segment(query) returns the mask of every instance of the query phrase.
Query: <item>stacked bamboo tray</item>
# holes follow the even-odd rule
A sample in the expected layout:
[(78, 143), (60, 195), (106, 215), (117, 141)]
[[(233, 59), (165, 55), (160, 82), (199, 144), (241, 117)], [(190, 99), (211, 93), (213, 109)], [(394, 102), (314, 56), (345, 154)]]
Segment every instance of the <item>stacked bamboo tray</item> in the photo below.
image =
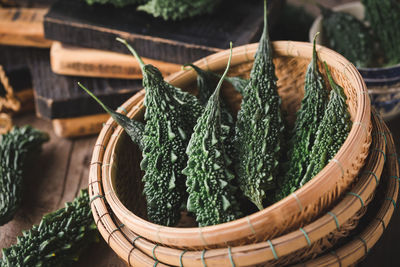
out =
[[(324, 252), (338, 244), (357, 229), (358, 222), (364, 215), (370, 202), (374, 200), (376, 189), (381, 180), (385, 181), (379, 192), (394, 201), (397, 197), (398, 189), (397, 181), (386, 177), (398, 175), (397, 162), (394, 158), (393, 141), (382, 120), (376, 115), (371, 113), (367, 91), (361, 77), (353, 65), (337, 53), (322, 47), (318, 47), (318, 54), (321, 60), (326, 61), (336, 82), (344, 87), (353, 125), (348, 137), (339, 152), (322, 171), (308, 183), (291, 195), (263, 210), (234, 221), (218, 225), (199, 228), (187, 217), (181, 220), (180, 227), (164, 227), (146, 221), (146, 208), (142, 188), (140, 167), (141, 153), (117, 124), (111, 118), (101, 132), (94, 148), (90, 172), (89, 189), (92, 198), (91, 205), (98, 229), (114, 251), (131, 266), (164, 266), (263, 266), (292, 264), (313, 259), (324, 263), (332, 261)], [(306, 68), (311, 58), (312, 44), (293, 42), (274, 42), (274, 58), (283, 110), (288, 114), (287, 119), (291, 122), (303, 96), (304, 79)], [(257, 44), (234, 48), (230, 75), (246, 77), (250, 71)], [(188, 70), (183, 70), (166, 78), (170, 83), (191, 92), (195, 92), (195, 72)], [(121, 112), (128, 111), (128, 116), (142, 121), (144, 110), (143, 103), (144, 95), (143, 90), (122, 105)], [(225, 66), (230, 52), (224, 51), (195, 62), (200, 67), (220, 72)], [(241, 99), (233, 89), (227, 85), (223, 89), (223, 95), (235, 110), (239, 108)], [(369, 249), (383, 232), (375, 231), (371, 238), (362, 238)], [(385, 219), (386, 226), (394, 209), (386, 208), (378, 215)], [(366, 230), (375, 223), (371, 220), (366, 223)], [(338, 248), (335, 262), (341, 260)], [(361, 257), (350, 257), (354, 264)], [(387, 201), (378, 207), (383, 209)], [(349, 261), (345, 254), (342, 259)]]

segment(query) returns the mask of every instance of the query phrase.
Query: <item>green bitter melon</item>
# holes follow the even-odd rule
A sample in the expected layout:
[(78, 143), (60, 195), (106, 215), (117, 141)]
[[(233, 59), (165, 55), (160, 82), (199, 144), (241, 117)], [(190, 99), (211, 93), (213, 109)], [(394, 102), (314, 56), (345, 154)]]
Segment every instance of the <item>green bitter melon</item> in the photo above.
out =
[(384, 52), (386, 59), (388, 65), (391, 65), (400, 63), (400, 16), (400, 2), (397, 0), (362, 0), (362, 2), (365, 7), (366, 18), (370, 23), (371, 27), (374, 31), (374, 35), (378, 37), (381, 47)]
[(143, 135), (145, 126), (144, 123), (134, 120), (136, 119), (131, 119), (125, 115), (117, 112), (111, 109), (107, 106), (101, 102), (102, 101), (95, 96), (95, 95), (79, 82), (78, 81), (78, 85), (84, 90), (93, 98), (97, 101), (104, 110), (123, 128), (130, 137), (133, 142), (138, 145), (139, 149), (143, 151)]
[(225, 80), (232, 84), (232, 85), (236, 91), (243, 95), (243, 93), (245, 89), (248, 85), (249, 84), (249, 80), (239, 77), (225, 77)]
[(278, 182), (279, 188), (276, 200), (279, 200), (298, 189), (299, 183), (305, 173), (306, 169), (310, 162), (310, 155), (316, 136), (317, 130), (323, 118), (327, 103), (328, 103), (329, 92), (325, 84), (325, 80), (318, 68), (318, 56), (316, 50), (316, 35), (314, 38), (312, 59), (309, 65), (306, 73), (304, 89), (305, 93), (300, 106), (292, 133), (288, 157), (288, 165), (283, 180)]
[(310, 157), (310, 163), (307, 168), (305, 175), (300, 182), (300, 186), (302, 186), (322, 170), (325, 166), (336, 154), (346, 139), (351, 128), (352, 123), (350, 118), (350, 114), (347, 108), (346, 100), (347, 98), (342, 87), (335, 83), (331, 75), (326, 62), (324, 62), (326, 71), (331, 89), (330, 98), (322, 120), (318, 129)]
[(187, 176), (186, 184), (189, 195), (187, 205), (188, 211), (192, 212), (196, 215), (196, 219), (200, 226), (204, 226), (213, 225), (233, 220), (241, 217), (239, 206), (235, 198), (236, 191), (236, 187), (232, 186), (232, 180), (236, 177), (229, 171), (229, 166), (231, 161), (225, 149), (225, 137), (222, 123), (222, 109), (220, 103), (220, 89), (224, 78), (229, 68), (231, 57), (230, 55), (227, 67), (214, 92), (209, 98), (204, 112), (198, 120), (186, 151), (188, 158), (187, 166), (183, 171)]
[(323, 17), (322, 23), (325, 41), (329, 47), (341, 54), (358, 67), (368, 67), (373, 64), (374, 50), (374, 40), (368, 27), (352, 15), (344, 12), (335, 12), (327, 8), (320, 6)]
[(147, 213), (149, 220), (155, 223), (169, 226), (177, 223), (180, 217), (180, 208), (187, 196), (185, 183), (187, 178), (182, 174), (182, 170), (186, 167), (187, 157), (185, 151), (197, 119), (202, 113), (204, 109), (195, 96), (181, 90), (165, 82), (159, 70), (151, 65), (145, 65), (142, 60), (133, 48), (129, 46), (125, 40), (117, 39), (127, 46), (139, 62), (143, 75), (143, 85), (146, 91), (144, 104), (146, 108), (144, 117), (146, 122), (143, 137), (143, 146), (141, 168), (146, 172), (143, 178), (144, 186), (144, 192), (147, 202)]
[[(229, 158), (233, 160), (236, 154), (234, 145), (235, 127), (235, 122), (226, 102), (221, 98), (221, 122), (223, 126), (222, 128), (224, 139), (225, 150), (229, 157)], [(202, 105), (206, 105), (210, 98), (218, 81), (216, 81), (217, 76), (218, 75), (212, 72), (203, 70), (200, 68), (192, 64), (186, 64), (195, 70), (197, 74), (197, 78), (198, 96), (199, 100)]]
[(17, 244), (2, 250), (3, 256), (0, 265), (2, 267), (29, 266), (67, 266), (77, 261), (82, 252), (92, 243), (98, 240), (98, 233), (93, 219), (89, 202), (89, 196), (87, 190), (82, 190), (80, 195), (71, 202), (65, 204), (65, 208), (60, 209), (44, 216), (39, 225), (34, 225), (31, 230), (23, 231), (23, 236), (17, 237)]
[(250, 84), (244, 89), (242, 104), (237, 117), (236, 130), (236, 149), (238, 153), (238, 164), (237, 171), (240, 187), (245, 195), (261, 210), (263, 207), (263, 201), (267, 195), (267, 191), (275, 188), (276, 184), (276, 177), (278, 170), (279, 160), (281, 153), (281, 146), (284, 129), (281, 113), (281, 100), (277, 91), (277, 79), (275, 73), (275, 67), (273, 63), (272, 48), (269, 38), (268, 33), (266, 1), (264, 1), (264, 27), (262, 36), (255, 56), (255, 60), (250, 75)]
[(49, 136), (45, 133), (33, 128), (30, 126), (25, 126), (21, 127), (14, 127), (9, 133), (5, 134), (0, 137), (0, 226), (10, 221), (19, 207), (21, 203), (23, 192), (23, 181), (25, 165), (32, 155), (33, 156), (39, 152), (43, 143), (49, 140)]

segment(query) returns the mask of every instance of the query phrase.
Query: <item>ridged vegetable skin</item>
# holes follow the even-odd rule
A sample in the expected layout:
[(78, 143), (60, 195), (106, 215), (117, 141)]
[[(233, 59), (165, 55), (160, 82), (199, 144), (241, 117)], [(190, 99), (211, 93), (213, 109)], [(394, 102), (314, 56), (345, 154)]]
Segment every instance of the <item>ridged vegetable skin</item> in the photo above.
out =
[(44, 216), (39, 225), (34, 225), (31, 230), (23, 231), (23, 236), (17, 237), (17, 244), (2, 250), (3, 256), (0, 266), (4, 267), (27, 266), (67, 266), (78, 260), (83, 251), (93, 242), (98, 240), (98, 233), (92, 216), (88, 192), (86, 190), (81, 192), (80, 196), (74, 199), (74, 201), (66, 204), (64, 208)]
[(263, 207), (263, 201), (267, 196), (267, 191), (274, 189), (276, 185), (276, 177), (278, 170), (279, 160), (281, 153), (281, 145), (284, 128), (281, 113), (281, 100), (277, 91), (277, 79), (275, 73), (275, 67), (272, 60), (272, 47), (270, 43), (267, 28), (267, 17), (266, 4), (264, 1), (264, 30), (255, 56), (255, 60), (250, 75), (250, 83), (245, 89), (243, 95), (242, 105), (237, 117), (236, 130), (236, 145), (238, 153), (238, 163), (237, 172), (239, 179), (240, 187), (245, 195), (261, 210)]
[[(235, 122), (226, 102), (220, 97), (221, 115), (222, 133), (224, 140), (224, 144), (225, 150), (229, 158), (233, 160), (236, 155), (234, 144), (235, 128)], [(195, 70), (197, 74), (197, 79), (198, 97), (200, 102), (203, 106), (207, 105), (211, 95), (213, 94), (218, 81), (216, 80), (218, 75), (212, 72), (203, 70), (200, 68), (192, 64), (186, 64)], [(217, 94), (220, 95), (220, 93)]]
[(245, 89), (248, 85), (249, 84), (249, 80), (239, 77), (225, 77), (225, 80), (232, 84), (232, 85), (236, 91), (243, 95)]
[(323, 118), (328, 101), (329, 93), (328, 89), (326, 87), (324, 78), (318, 68), (318, 58), (316, 50), (316, 41), (314, 38), (313, 52), (313, 56), (306, 73), (305, 84), (304, 89), (305, 93), (301, 103), (301, 107), (297, 113), (297, 117), (295, 123), (292, 134), (288, 156), (288, 165), (283, 180), (279, 181), (279, 192), (276, 200), (279, 200), (298, 189), (300, 181), (304, 175), (311, 159), (311, 152), (316, 136), (318, 128)]
[(185, 151), (197, 119), (202, 113), (204, 109), (195, 96), (181, 90), (165, 82), (159, 70), (151, 65), (145, 65), (133, 48), (129, 46), (125, 40), (119, 39), (121, 42), (125, 43), (137, 59), (141, 67), (143, 74), (143, 85), (146, 91), (144, 103), (146, 109), (144, 117), (146, 122), (143, 137), (143, 146), (141, 167), (145, 172), (143, 179), (144, 185), (144, 192), (147, 202), (147, 215), (149, 220), (155, 223), (168, 226), (176, 225), (180, 217), (180, 208), (185, 201), (187, 196), (185, 183), (187, 178), (182, 174), (182, 170), (186, 167), (187, 157)]
[(347, 98), (342, 87), (335, 83), (325, 62), (325, 67), (331, 88), (330, 98), (321, 123), (318, 129), (315, 142), (313, 146), (310, 158), (311, 160), (306, 172), (300, 183), (300, 187), (310, 180), (323, 169), (328, 162), (334, 157), (346, 139), (351, 128), (352, 124), (346, 102)]
[(382, 49), (386, 57), (387, 63), (391, 65), (400, 63), (400, 1), (396, 0), (362, 0), (363, 5), (365, 6), (365, 10), (366, 18), (370, 23), (371, 27), (374, 31), (374, 35), (378, 37)]
[(364, 23), (360, 21), (352, 15), (344, 12), (335, 12), (320, 5), (323, 17), (322, 23), (325, 40), (329, 47), (341, 54), (358, 67), (368, 67), (373, 64), (374, 52), (374, 44), (375, 42), (370, 31)]
[[(222, 118), (219, 92), (224, 78), (222, 77), (214, 92), (209, 98), (204, 112), (198, 120), (188, 146), (187, 150), (188, 158), (188, 162), (184, 172), (187, 176), (187, 190), (189, 194), (188, 198), (187, 207), (188, 211), (192, 212), (196, 215), (196, 219), (200, 226), (204, 226), (213, 225), (230, 221), (241, 217), (239, 206), (235, 198), (236, 188), (232, 186), (232, 182), (235, 177), (230, 171), (229, 168), (231, 161), (225, 150), (224, 133), (221, 123)], [(230, 64), (230, 58), (224, 75), (225, 76)]]
[(25, 126), (21, 127), (15, 127), (8, 133), (0, 136), (0, 225), (3, 225), (11, 220), (19, 207), (21, 203), (23, 192), (23, 180), (26, 161), (30, 159), (29, 157), (34, 155), (39, 152), (43, 143), (49, 140), (49, 136), (45, 133), (40, 131), (30, 126)]

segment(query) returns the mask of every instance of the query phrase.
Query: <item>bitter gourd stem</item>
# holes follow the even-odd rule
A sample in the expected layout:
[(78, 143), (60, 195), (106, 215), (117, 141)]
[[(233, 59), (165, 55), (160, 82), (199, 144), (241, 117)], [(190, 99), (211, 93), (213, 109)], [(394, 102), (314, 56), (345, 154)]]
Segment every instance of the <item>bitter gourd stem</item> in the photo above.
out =
[(104, 104), (88, 89), (79, 82), (78, 81), (78, 85), (84, 90), (93, 98), (100, 104), (107, 113), (111, 114), (113, 111), (110, 109)]
[(218, 98), (219, 96), (220, 89), (225, 78), (227, 74), (230, 67), (232, 55), (232, 42), (230, 42), (230, 54), (226, 68), (219, 81), (216, 88), (216, 92), (214, 94), (214, 98)]
[(128, 49), (138, 61), (143, 74), (144, 74), (144, 70), (143, 69), (145, 65), (145, 64), (142, 59), (129, 43), (124, 39), (118, 37), (115, 39), (125, 45)]

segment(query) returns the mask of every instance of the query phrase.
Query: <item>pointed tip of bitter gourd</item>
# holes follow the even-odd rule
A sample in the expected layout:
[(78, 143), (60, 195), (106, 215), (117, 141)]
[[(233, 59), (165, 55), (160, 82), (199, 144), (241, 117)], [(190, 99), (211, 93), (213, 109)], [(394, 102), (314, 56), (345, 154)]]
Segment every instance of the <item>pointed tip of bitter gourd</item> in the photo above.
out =
[(144, 124), (138, 121), (131, 119), (125, 115), (117, 112), (111, 109), (106, 105), (98, 98), (88, 89), (79, 82), (78, 81), (78, 85), (85, 91), (95, 100), (96, 100), (103, 109), (122, 127), (130, 137), (132, 141), (138, 145), (141, 150), (142, 148), (142, 137), (144, 129)]
[(347, 98), (344, 92), (343, 88), (334, 81), (330, 71), (326, 62), (327, 61), (324, 61), (324, 65), (327, 75), (329, 83), (332, 89), (338, 95), (345, 99), (347, 99)]
[(320, 33), (321, 32), (317, 32), (314, 36), (313, 43), (312, 60), (313, 64), (312, 62), (313, 70), (315, 71), (317, 70), (318, 54), (317, 56), (316, 45), (316, 40), (318, 36)]
[(137, 60), (139, 63), (140, 67), (142, 71), (143, 72), (144, 72), (144, 68), (145, 64), (141, 57), (140, 57), (136, 51), (125, 39), (118, 37), (115, 39), (125, 45), (132, 54)]

